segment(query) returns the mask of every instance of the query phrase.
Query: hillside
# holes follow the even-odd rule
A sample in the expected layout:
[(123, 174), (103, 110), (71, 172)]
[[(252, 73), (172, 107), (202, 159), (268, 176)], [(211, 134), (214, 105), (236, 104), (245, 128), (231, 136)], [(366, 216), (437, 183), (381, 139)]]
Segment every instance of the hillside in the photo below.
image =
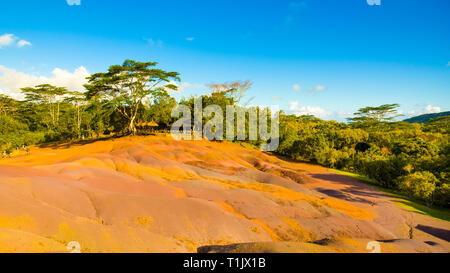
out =
[(434, 113), (430, 114), (426, 114), (403, 120), (410, 123), (424, 123), (437, 118), (446, 116), (450, 116), (450, 111), (446, 111), (448, 112)]
[(378, 191), (354, 179), (334, 173), (318, 166), (290, 161), (236, 144), (204, 141), (175, 141), (168, 137), (130, 137), (100, 141), (82, 145), (56, 145), (43, 148), (33, 148), (30, 154), (0, 161), (0, 252), (65, 252), (67, 244), (72, 241), (80, 242), (82, 252), (197, 252), (198, 247), (200, 252), (368, 252), (366, 246), (369, 241), (379, 240), (383, 252), (449, 252), (450, 246), (448, 235), (450, 223), (401, 209), (393, 201), (393, 197)]

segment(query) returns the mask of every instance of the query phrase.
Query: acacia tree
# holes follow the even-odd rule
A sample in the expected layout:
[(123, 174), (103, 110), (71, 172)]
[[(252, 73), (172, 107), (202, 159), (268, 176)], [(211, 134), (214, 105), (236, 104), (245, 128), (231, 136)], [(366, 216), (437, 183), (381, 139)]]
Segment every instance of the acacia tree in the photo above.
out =
[(232, 99), (233, 100), (232, 104), (239, 104), (241, 101), (246, 92), (252, 87), (253, 83), (247, 80), (248, 81), (241, 81), (229, 82), (221, 84), (214, 84), (214, 83), (207, 86), (214, 92), (212, 93), (221, 93), (225, 95), (227, 97)]
[(114, 105), (117, 111), (121, 113), (128, 121), (128, 129), (131, 134), (136, 134), (136, 130), (135, 123), (137, 114), (145, 98), (153, 97), (158, 93), (164, 93), (168, 90), (177, 90), (177, 86), (171, 82), (176, 81), (180, 81), (179, 73), (175, 72), (167, 72), (163, 70), (154, 68), (158, 64), (155, 62), (138, 62), (131, 60), (127, 60), (121, 65), (113, 65), (109, 67), (108, 72), (104, 73), (96, 73), (87, 78), (89, 83), (83, 86), (89, 91), (87, 93), (88, 97), (102, 95)]
[(354, 115), (356, 116), (352, 118), (347, 119), (352, 123), (376, 124), (393, 121), (396, 117), (403, 116), (397, 113), (397, 108), (401, 105), (397, 104), (386, 104), (376, 107), (370, 107), (360, 108)]
[(43, 84), (33, 87), (27, 87), (21, 89), (25, 96), (26, 101), (47, 107), (50, 119), (49, 125), (47, 122), (47, 126), (49, 129), (52, 125), (54, 129), (57, 128), (59, 123), (60, 113), (60, 104), (62, 99), (69, 91), (64, 87), (58, 87), (48, 84)]

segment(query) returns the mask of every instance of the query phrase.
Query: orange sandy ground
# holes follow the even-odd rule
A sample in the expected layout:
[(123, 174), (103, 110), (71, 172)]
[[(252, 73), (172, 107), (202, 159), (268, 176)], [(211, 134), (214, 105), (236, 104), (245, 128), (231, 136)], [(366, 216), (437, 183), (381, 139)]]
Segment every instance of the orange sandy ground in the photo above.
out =
[(174, 141), (171, 137), (154, 136), (150, 137), (129, 137), (107, 140), (81, 145), (56, 145), (45, 148), (32, 148), (30, 154), (0, 160), (0, 252), (67, 252), (67, 244), (72, 241), (80, 242), (82, 252), (196, 252), (200, 246), (237, 244), (232, 251), (313, 252), (367, 252), (368, 241), (379, 240), (384, 252), (449, 252), (450, 246), (445, 237), (450, 229), (450, 223), (400, 209), (392, 201), (391, 197), (350, 178), (334, 174), (322, 167), (289, 161), (236, 144), (204, 141)]

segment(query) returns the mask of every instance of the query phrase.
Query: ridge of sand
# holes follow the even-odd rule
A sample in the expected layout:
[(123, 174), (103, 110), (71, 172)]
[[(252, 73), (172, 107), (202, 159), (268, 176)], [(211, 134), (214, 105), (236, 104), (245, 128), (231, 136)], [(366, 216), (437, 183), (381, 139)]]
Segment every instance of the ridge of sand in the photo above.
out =
[[(204, 141), (174, 141), (171, 137), (152, 136), (148, 137), (129, 137), (99, 141), (82, 145), (56, 145), (45, 148), (33, 148), (30, 154), (0, 161), (0, 252), (65, 252), (67, 243), (74, 241), (80, 242), (82, 252), (196, 252), (198, 247), (202, 252), (271, 252), (366, 252), (367, 241), (379, 240), (385, 252), (449, 252), (450, 244), (442, 235), (450, 230), (450, 223), (400, 209), (391, 200), (390, 196), (375, 190), (353, 179), (332, 173), (325, 168), (308, 164), (292, 162), (236, 144)], [(430, 227), (422, 230), (414, 228), (420, 225)]]

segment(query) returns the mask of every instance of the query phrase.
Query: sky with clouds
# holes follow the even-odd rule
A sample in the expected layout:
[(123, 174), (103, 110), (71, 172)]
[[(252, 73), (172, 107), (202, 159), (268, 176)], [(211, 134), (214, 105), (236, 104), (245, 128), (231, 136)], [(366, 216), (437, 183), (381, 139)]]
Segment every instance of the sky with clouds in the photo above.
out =
[(104, 71), (112, 64), (119, 64), (128, 58), (143, 61), (158, 61), (162, 69), (181, 72), (180, 91), (173, 95), (178, 97), (207, 93), (206, 84), (237, 80), (251, 80), (255, 84), (247, 95), (253, 105), (278, 105), (288, 113), (313, 114), (321, 118), (343, 120), (361, 107), (400, 102), (402, 113), (406, 116), (450, 110), (450, 1), (432, 0), (382, 0), (380, 6), (369, 6), (366, 0), (337, 1), (333, 0), (254, 0), (232, 1), (225, 0), (207, 1), (202, 0), (142, 1), (72, 0), (24, 1), (2, 1), (0, 21), (0, 92), (21, 99), (20, 88), (46, 82), (67, 87), (72, 90), (81, 90), (87, 74)]

